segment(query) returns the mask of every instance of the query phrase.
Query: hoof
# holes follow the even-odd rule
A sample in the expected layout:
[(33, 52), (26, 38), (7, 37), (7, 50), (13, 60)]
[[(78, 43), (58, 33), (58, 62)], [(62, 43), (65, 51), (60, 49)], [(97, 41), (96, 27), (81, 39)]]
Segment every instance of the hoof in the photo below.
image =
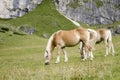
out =
[(93, 61), (94, 57), (91, 57), (90, 60)]
[(84, 59), (84, 56), (81, 56), (81, 59)]
[(69, 62), (68, 61), (68, 58), (64, 60), (65, 63)]
[(103, 55), (106, 57), (108, 55)]
[(58, 64), (60, 62), (55, 62), (55, 64)]
[(57, 64), (61, 61), (56, 61), (55, 64)]
[(49, 62), (46, 62), (45, 65), (49, 65)]
[(82, 59), (82, 61), (85, 61), (87, 59)]
[(112, 56), (115, 56), (113, 53)]
[(67, 60), (63, 61), (66, 63), (69, 61)]

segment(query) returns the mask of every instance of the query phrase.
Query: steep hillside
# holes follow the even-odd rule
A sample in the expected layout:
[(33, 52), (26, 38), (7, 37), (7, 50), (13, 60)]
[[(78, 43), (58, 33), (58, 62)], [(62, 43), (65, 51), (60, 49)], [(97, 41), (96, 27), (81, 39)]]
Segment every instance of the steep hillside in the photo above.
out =
[(15, 26), (15, 27), (23, 25), (33, 26), (35, 28), (36, 32), (36, 34), (40, 36), (44, 34), (49, 35), (47, 36), (52, 35), (50, 34), (60, 29), (71, 29), (76, 27), (68, 20), (58, 13), (55, 7), (54, 2), (53, 0), (43, 0), (42, 2), (35, 10), (30, 12), (24, 16), (19, 18), (11, 19), (7, 20), (3, 19), (5, 20), (1, 19), (0, 22), (0, 24), (9, 24)]

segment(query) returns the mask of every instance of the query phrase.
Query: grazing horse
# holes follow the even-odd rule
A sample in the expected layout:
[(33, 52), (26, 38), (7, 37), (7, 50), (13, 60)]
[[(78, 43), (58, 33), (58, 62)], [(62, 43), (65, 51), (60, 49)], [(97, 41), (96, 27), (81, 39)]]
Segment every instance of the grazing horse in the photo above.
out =
[(47, 66), (52, 58), (53, 53), (52, 53), (55, 47), (57, 48), (57, 58), (55, 63), (59, 63), (60, 61), (60, 51), (62, 48), (62, 51), (64, 55), (65, 60), (63, 61), (67, 62), (68, 61), (67, 52), (65, 51), (65, 47), (71, 47), (76, 45), (80, 43), (80, 41), (82, 41), (84, 46), (89, 50), (87, 51), (90, 51), (91, 53), (92, 47), (89, 45), (90, 33), (87, 29), (81, 28), (77, 28), (72, 30), (67, 31), (61, 30), (58, 31), (53, 34), (52, 35), (49, 39), (47, 45), (44, 56), (45, 58), (45, 63)]
[[(90, 38), (90, 43), (89, 44), (93, 47), (94, 47), (96, 43), (101, 43), (99, 42), (104, 41), (105, 47), (106, 47), (106, 51), (105, 56), (109, 55), (108, 54), (108, 52), (109, 54), (112, 49), (112, 53), (113, 57), (115, 52), (114, 50), (114, 47), (112, 41), (112, 35), (110, 30), (108, 29), (99, 29), (97, 30), (89, 29), (87, 30), (95, 34), (93, 35), (95, 36), (89, 36), (93, 38)], [(87, 54), (88, 50), (87, 49), (83, 44), (82, 46), (82, 42), (80, 46), (81, 55), (83, 58), (83, 60), (87, 59), (87, 57), (91, 57), (92, 56), (93, 57), (92, 51), (91, 54)]]

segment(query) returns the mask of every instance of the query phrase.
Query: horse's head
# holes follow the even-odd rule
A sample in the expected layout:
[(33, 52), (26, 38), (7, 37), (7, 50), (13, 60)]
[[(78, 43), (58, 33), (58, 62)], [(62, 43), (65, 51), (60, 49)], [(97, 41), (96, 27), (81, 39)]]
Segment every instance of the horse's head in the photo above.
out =
[(44, 55), (45, 61), (45, 65), (49, 65), (50, 59), (51, 57), (48, 51), (46, 50)]

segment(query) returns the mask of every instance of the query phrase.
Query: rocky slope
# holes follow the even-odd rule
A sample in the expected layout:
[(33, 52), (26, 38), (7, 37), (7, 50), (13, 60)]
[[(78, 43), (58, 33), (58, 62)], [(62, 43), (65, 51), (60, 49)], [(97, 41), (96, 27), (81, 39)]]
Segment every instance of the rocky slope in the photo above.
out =
[(0, 0), (0, 18), (14, 18), (22, 16), (27, 13), (27, 12), (32, 10), (36, 8), (36, 6), (42, 2), (42, 0)]
[[(57, 10), (62, 14), (67, 17), (75, 21), (82, 22), (90, 25), (91, 24), (109, 24), (120, 20), (120, 0), (52, 0), (55, 2)], [(0, 18), (14, 18), (22, 16), (28, 12), (31, 11), (36, 8), (36, 6), (42, 2), (42, 0), (0, 0)]]
[(90, 25), (91, 24), (107, 24), (115, 22), (120, 20), (120, 0), (55, 0), (56, 6), (58, 11), (65, 15), (66, 16), (74, 20), (79, 22), (79, 21)]

